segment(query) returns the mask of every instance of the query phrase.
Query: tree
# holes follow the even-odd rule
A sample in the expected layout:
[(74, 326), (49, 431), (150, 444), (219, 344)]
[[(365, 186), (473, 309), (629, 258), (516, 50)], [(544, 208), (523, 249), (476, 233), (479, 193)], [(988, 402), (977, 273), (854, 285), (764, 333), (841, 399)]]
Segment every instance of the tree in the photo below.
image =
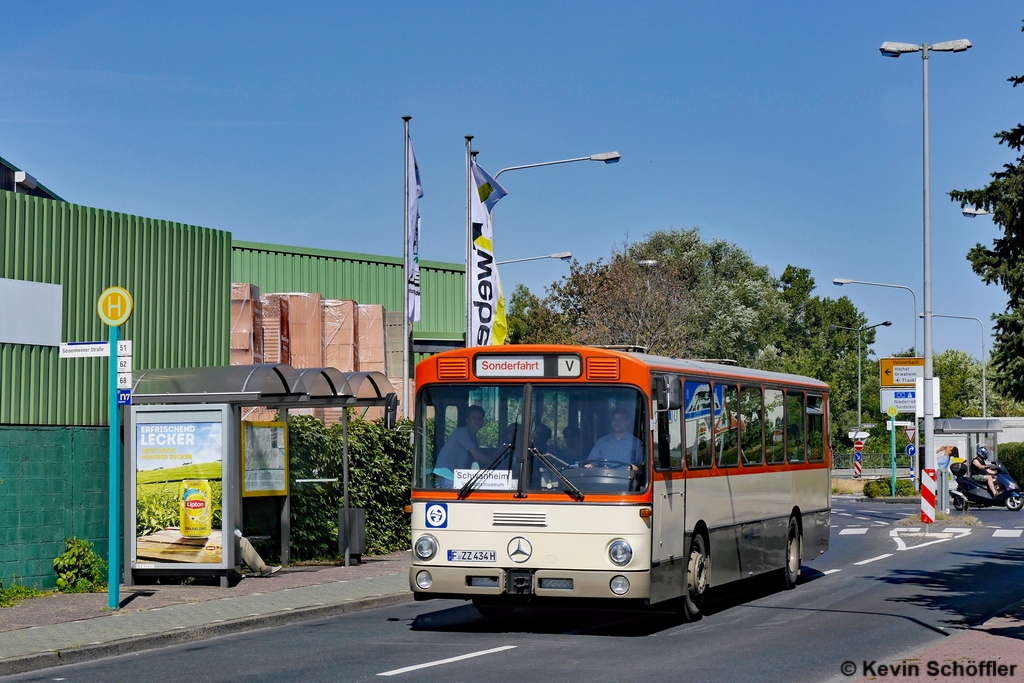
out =
[[(1024, 401), (1024, 154), (1013, 162), (1005, 164), (1001, 170), (991, 174), (992, 180), (986, 187), (973, 190), (957, 190), (949, 193), (952, 200), (964, 207), (968, 205), (989, 211), (993, 220), (1003, 231), (1003, 235), (994, 241), (990, 249), (979, 243), (969, 251), (968, 257), (973, 269), (986, 284), (999, 284), (1008, 295), (1006, 311), (995, 316), (995, 341), (992, 353), (992, 364), (997, 371), (994, 383), (997, 389), (1008, 397), (1018, 401)], [(1018, 124), (1013, 128), (996, 133), (994, 137), (1002, 144), (1019, 153), (1024, 149), (1024, 124)], [(1015, 88), (1024, 82), (1024, 76), (1015, 76), (1008, 79)]]

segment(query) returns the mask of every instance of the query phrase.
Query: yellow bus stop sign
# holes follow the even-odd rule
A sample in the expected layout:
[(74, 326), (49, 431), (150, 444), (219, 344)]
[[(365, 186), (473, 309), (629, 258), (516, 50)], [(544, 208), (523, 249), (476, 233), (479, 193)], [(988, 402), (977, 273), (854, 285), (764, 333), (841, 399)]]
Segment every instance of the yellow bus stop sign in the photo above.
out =
[(898, 413), (898, 409), (894, 406), (890, 406), (887, 410), (887, 414), (891, 417), (895, 417)]
[(97, 310), (100, 318), (107, 326), (118, 327), (128, 320), (133, 310), (133, 299), (127, 290), (117, 286), (108, 288), (98, 297)]

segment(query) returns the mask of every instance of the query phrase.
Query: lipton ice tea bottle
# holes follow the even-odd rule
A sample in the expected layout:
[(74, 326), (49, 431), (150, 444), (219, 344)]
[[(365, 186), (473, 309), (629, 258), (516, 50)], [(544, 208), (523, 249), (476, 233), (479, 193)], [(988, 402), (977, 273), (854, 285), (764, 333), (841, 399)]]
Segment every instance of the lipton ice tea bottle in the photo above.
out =
[(183, 480), (180, 485), (179, 491), (180, 509), (180, 534), (184, 537), (209, 537), (212, 531), (212, 491), (208, 480)]

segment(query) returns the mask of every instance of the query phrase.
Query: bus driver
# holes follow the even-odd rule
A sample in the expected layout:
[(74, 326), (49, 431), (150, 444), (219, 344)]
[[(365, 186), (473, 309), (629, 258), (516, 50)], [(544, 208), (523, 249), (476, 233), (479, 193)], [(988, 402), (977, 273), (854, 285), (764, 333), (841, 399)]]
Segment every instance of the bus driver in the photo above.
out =
[(484, 422), (484, 409), (478, 405), (473, 405), (469, 407), (465, 426), (457, 428), (446, 441), (439, 454), (436, 462), (434, 471), (441, 479), (437, 488), (454, 488), (454, 469), (470, 469), (474, 463), (479, 463), (483, 461), (484, 457), (479, 450), (477, 435)]
[(642, 442), (631, 433), (631, 412), (622, 407), (616, 407), (611, 414), (611, 432), (598, 440), (582, 465), (587, 468), (593, 467), (594, 462), (606, 461), (627, 464), (629, 470), (637, 470), (644, 459)]

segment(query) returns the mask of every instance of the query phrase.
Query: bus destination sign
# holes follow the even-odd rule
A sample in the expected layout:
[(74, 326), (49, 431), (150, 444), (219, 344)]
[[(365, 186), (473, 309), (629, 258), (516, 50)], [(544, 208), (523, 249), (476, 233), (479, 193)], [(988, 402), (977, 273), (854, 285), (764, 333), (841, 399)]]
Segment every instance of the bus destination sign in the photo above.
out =
[(512, 355), (502, 355), (480, 354), (475, 357), (475, 376), (482, 378), (574, 378), (582, 375), (582, 358), (578, 355), (557, 355), (551, 354), (510, 356)]

